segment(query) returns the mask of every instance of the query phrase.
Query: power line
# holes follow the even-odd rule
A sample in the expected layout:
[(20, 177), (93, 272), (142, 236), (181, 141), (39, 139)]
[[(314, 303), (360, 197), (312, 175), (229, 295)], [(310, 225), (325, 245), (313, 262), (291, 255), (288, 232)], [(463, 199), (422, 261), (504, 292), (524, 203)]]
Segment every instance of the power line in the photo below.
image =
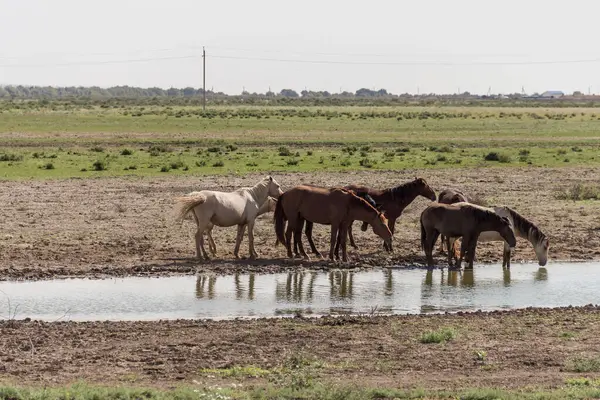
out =
[(40, 67), (63, 66), (95, 65), (116, 64), (121, 64), (141, 62), (158, 61), (168, 60), (189, 59), (202, 57), (199, 55), (187, 55), (185, 56), (174, 56), (162, 57), (144, 58), (121, 60), (93, 61), (74, 62), (52, 63), (26, 64), (4, 64), (0, 65), (0, 67), (7, 68), (12, 68), (17, 67), (21, 68), (32, 67)]
[(554, 60), (532, 61), (517, 61), (487, 62), (479, 61), (470, 62), (420, 61), (383, 62), (365, 61), (345, 61), (323, 60), (290, 59), (276, 58), (250, 57), (234, 56), (212, 55), (213, 58), (258, 61), (283, 62), (318, 64), (331, 64), (354, 65), (392, 65), (399, 66), (403, 65), (424, 66), (471, 66), (502, 65), (529, 65), (552, 64), (567, 64), (590, 63), (600, 62), (600, 58), (593, 59), (571, 60)]

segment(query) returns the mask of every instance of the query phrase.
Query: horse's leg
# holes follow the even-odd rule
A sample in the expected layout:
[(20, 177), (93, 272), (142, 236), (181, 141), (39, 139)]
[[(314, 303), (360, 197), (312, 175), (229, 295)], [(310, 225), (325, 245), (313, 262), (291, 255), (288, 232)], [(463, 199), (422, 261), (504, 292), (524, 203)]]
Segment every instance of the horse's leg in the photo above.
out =
[(288, 223), (285, 234), (285, 245), (287, 249), (288, 258), (292, 259), (293, 258), (291, 242), (293, 231), (294, 233), (295, 221), (289, 220), (288, 220)]
[(461, 269), (462, 267), (462, 262), (465, 256), (465, 253), (467, 253), (468, 247), (471, 243), (471, 236), (465, 234), (462, 238), (460, 254), (459, 260), (455, 266), (456, 269)]
[(255, 222), (254, 220), (249, 220), (247, 226), (248, 224), (248, 229), (249, 249), (249, 254), (251, 259), (255, 259), (259, 257), (257, 252), (255, 251), (254, 244), (254, 239), (253, 230)]
[(235, 258), (239, 259), (239, 251), (241, 243), (243, 239), (244, 232), (246, 228), (246, 224), (240, 224), (237, 226), (236, 245), (235, 243), (234, 254)]
[(434, 266), (434, 262), (432, 254), (433, 254), (433, 249), (435, 242), (435, 240), (439, 234), (435, 229), (425, 230), (425, 237), (424, 250), (427, 260), (428, 268), (432, 268)]
[(439, 252), (442, 253), (444, 252), (444, 243), (447, 242), (447, 237), (445, 235), (441, 235), (440, 239), (440, 243)]
[(353, 228), (353, 222), (355, 221), (351, 221), (349, 224), (348, 229), (348, 235), (350, 243), (350, 244), (354, 249), (358, 250), (358, 246), (356, 245), (354, 240), (352, 226)]
[(511, 251), (509, 245), (505, 242), (504, 241), (503, 259), (503, 263), (502, 267), (508, 269), (510, 269), (510, 265)]
[(442, 235), (442, 243), (443, 245), (444, 241), (446, 242), (446, 246), (448, 250), (447, 253), (447, 258), (448, 266), (451, 267), (453, 266), (452, 259), (452, 255), (454, 255), (454, 251), (449, 250), (451, 249), (454, 250), (455, 242), (456, 242), (456, 238), (451, 238), (447, 236)]
[[(395, 230), (396, 218), (390, 218), (388, 221), (388, 226), (392, 234), (392, 238), (393, 238)], [(384, 242), (384, 249), (386, 250), (389, 250), (391, 252), (393, 251), (393, 247), (391, 243), (388, 249), (388, 245)]]
[(308, 241), (310, 246), (313, 253), (319, 257), (322, 258), (322, 254), (319, 252), (314, 243), (312, 235), (313, 229), (313, 223), (309, 221), (306, 221), (305, 235), (306, 235)]
[(475, 257), (477, 244), (477, 238), (473, 239), (472, 239), (470, 244), (468, 248), (468, 252), (467, 256), (468, 260), (468, 269), (473, 269), (473, 265)]
[[(310, 260), (309, 256), (306, 253), (303, 247), (302, 238), (302, 231), (305, 220), (301, 219), (294, 232), (294, 242), (295, 249), (298, 248), (303, 259), (308, 260)], [(295, 255), (298, 255), (297, 251)]]
[[(347, 242), (348, 230), (348, 226), (344, 224), (342, 224), (341, 228), (338, 233), (338, 239), (340, 243), (340, 245), (342, 249), (342, 261), (346, 263), (348, 262), (347, 251)], [(339, 253), (335, 255), (339, 258)]]
[(212, 236), (212, 230), (214, 226), (215, 225), (211, 224), (207, 227), (206, 231), (208, 240), (209, 247), (209, 251), (212, 253), (213, 257), (216, 256), (216, 245)]
[(337, 237), (339, 228), (338, 224), (332, 223), (331, 226), (330, 248), (329, 256), (330, 260), (334, 260), (334, 251), (335, 245), (337, 241)]

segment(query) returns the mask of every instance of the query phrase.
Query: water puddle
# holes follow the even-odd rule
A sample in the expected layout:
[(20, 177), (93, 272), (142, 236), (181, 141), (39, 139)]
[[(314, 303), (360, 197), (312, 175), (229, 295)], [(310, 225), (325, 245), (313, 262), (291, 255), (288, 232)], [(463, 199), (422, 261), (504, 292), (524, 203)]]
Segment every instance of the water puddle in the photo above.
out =
[(473, 271), (384, 269), (358, 272), (339, 270), (327, 272), (310, 271), (278, 274), (241, 274), (230, 276), (203, 275), (159, 278), (126, 278), (99, 280), (77, 279), (25, 282), (0, 282), (0, 314), (2, 318), (87, 321), (92, 320), (148, 320), (190, 318), (224, 319), (238, 317), (257, 317), (290, 316), (300, 313), (310, 315), (383, 312), (394, 314), (409, 314), (522, 308), (530, 306), (538, 307), (577, 306), (598, 302), (600, 287), (600, 263), (554, 263), (543, 269), (534, 264), (513, 264), (511, 271), (503, 271), (499, 265), (476, 266)]

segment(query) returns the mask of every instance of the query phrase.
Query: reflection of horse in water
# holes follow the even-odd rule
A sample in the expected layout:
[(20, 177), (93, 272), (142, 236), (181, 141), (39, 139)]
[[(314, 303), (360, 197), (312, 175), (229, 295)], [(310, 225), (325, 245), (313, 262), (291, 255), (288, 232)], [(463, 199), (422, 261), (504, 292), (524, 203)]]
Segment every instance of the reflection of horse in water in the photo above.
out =
[(337, 299), (351, 299), (353, 296), (353, 277), (354, 273), (350, 271), (329, 271), (330, 291), (330, 295), (332, 300)]
[[(314, 286), (317, 276), (317, 272), (297, 272), (291, 273), (290, 271), (287, 275), (285, 283), (277, 281), (275, 292), (276, 301), (303, 302), (301, 301), (310, 302), (313, 300), (314, 292)], [(310, 277), (306, 280), (305, 278), (306, 274)]]
[(217, 277), (214, 275), (198, 275), (196, 281), (196, 297), (200, 299), (207, 298), (212, 300), (215, 296), (215, 286)]

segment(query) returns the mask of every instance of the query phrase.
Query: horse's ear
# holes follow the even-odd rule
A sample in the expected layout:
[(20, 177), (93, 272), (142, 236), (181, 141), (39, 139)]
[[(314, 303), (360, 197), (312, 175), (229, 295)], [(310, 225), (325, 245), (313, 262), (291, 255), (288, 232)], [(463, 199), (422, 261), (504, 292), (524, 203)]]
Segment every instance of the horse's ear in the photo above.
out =
[(273, 182), (271, 181), (273, 181), (273, 177), (271, 176), (269, 176), (269, 181)]

